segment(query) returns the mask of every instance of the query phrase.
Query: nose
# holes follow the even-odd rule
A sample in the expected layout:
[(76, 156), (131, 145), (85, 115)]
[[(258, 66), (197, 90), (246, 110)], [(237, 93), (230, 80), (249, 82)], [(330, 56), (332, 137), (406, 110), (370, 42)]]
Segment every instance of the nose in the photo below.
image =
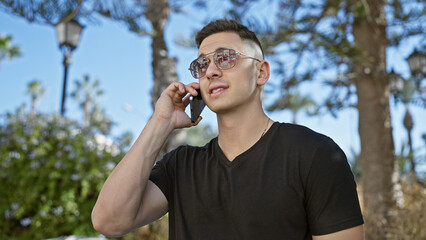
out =
[(213, 59), (211, 59), (210, 63), (206, 71), (206, 76), (209, 80), (213, 78), (221, 77), (222, 76), (222, 72), (215, 64)]

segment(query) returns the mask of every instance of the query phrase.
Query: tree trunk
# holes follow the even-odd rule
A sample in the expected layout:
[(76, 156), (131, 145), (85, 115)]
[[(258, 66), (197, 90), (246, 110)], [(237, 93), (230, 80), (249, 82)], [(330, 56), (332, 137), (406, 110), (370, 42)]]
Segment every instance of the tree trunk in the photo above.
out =
[(86, 98), (83, 103), (83, 109), (84, 113), (83, 126), (85, 128), (89, 126), (90, 125), (91, 115), (90, 116), (91, 110), (91, 99), (86, 97)]
[(397, 178), (397, 169), (393, 138), (389, 105), (389, 86), (386, 68), (386, 49), (387, 45), (386, 32), (386, 21), (384, 8), (385, 2), (373, 0), (362, 1), (365, 17), (360, 17), (355, 20), (353, 27), (355, 46), (363, 52), (364, 61), (355, 63), (357, 94), (358, 98), (359, 124), (359, 131), (361, 143), (361, 166), (362, 170), (361, 183), (363, 191), (364, 212), (366, 239), (388, 239), (392, 221), (391, 216), (392, 209), (395, 205), (394, 191), (394, 183)]
[[(147, 9), (146, 14), (147, 19), (151, 22), (153, 29), (152, 36), (152, 65), (154, 81), (154, 85), (151, 93), (152, 107), (154, 108), (156, 102), (164, 90), (173, 82), (178, 80), (176, 69), (176, 58), (171, 58), (168, 56), (168, 52), (164, 36), (164, 32), (169, 15), (171, 11), (168, 0), (147, 0), (146, 5)], [(160, 157), (171, 150), (184, 143), (186, 135), (184, 131), (179, 130), (175, 130), (169, 137), (160, 153)]]
[(34, 95), (31, 99), (31, 109), (30, 113), (31, 115), (35, 115), (36, 113), (36, 103), (37, 99)]

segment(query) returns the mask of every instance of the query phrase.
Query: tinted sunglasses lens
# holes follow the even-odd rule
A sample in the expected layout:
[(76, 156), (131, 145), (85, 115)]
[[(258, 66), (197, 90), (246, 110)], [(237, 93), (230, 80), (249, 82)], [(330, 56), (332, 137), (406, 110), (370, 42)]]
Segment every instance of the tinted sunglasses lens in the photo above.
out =
[(229, 49), (224, 49), (217, 51), (213, 57), (216, 64), (220, 69), (224, 70), (229, 69), (235, 66), (237, 61), (237, 56), (235, 50)]
[(209, 64), (209, 59), (205, 57), (200, 57), (194, 61), (194, 68), (197, 75), (197, 78), (200, 78), (204, 76), (206, 72), (207, 68)]
[(195, 59), (193, 62), (192, 61), (189, 68), (191, 75), (195, 78), (199, 78), (198, 75), (197, 66), (196, 66), (197, 64)]

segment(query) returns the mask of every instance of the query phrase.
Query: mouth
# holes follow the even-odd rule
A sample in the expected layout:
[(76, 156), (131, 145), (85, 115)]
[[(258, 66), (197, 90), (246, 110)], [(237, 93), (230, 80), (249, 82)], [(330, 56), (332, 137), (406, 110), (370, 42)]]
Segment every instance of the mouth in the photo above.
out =
[(220, 95), (228, 89), (225, 87), (218, 87), (216, 88), (212, 88), (210, 91), (210, 95), (211, 97), (215, 97)]

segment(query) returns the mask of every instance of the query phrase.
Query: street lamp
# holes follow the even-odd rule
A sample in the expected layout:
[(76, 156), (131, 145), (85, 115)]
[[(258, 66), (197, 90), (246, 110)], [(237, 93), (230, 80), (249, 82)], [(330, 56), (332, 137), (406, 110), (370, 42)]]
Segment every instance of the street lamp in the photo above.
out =
[(392, 70), (388, 75), (389, 79), (389, 86), (395, 100), (395, 104), (399, 100), (403, 102), (406, 107), (406, 111), (404, 116), (403, 123), (408, 135), (409, 154), (408, 158), (410, 162), (411, 168), (410, 170), (415, 177), (415, 165), (413, 147), (412, 141), (412, 137), (411, 133), (414, 126), (414, 122), (411, 114), (408, 107), (409, 102), (411, 102), (417, 98), (416, 91), (420, 94), (420, 100), (424, 104), (426, 103), (424, 94), (425, 90), (422, 85), (422, 81), (423, 81), (426, 74), (426, 53), (415, 50), (407, 59), (411, 73), (411, 78), (405, 79), (400, 75)]
[(425, 78), (426, 72), (426, 56), (425, 52), (421, 52), (416, 49), (407, 59), (410, 68), (411, 74), (416, 85), (416, 86), (420, 93), (422, 98), (424, 98), (425, 90), (423, 85), (422, 87), (422, 82)]
[(416, 49), (407, 59), (410, 69), (413, 75), (421, 74), (426, 75), (426, 57), (425, 53), (421, 52)]
[(56, 25), (57, 35), (59, 44), (59, 48), (62, 50), (64, 57), (63, 63), (64, 67), (63, 89), (62, 93), (61, 106), (60, 112), (61, 116), (64, 116), (65, 110), (66, 89), (67, 81), (67, 77), (68, 67), (71, 62), (71, 52), (77, 47), (83, 26), (78, 23), (79, 22), (74, 19), (66, 22), (61, 22)]

